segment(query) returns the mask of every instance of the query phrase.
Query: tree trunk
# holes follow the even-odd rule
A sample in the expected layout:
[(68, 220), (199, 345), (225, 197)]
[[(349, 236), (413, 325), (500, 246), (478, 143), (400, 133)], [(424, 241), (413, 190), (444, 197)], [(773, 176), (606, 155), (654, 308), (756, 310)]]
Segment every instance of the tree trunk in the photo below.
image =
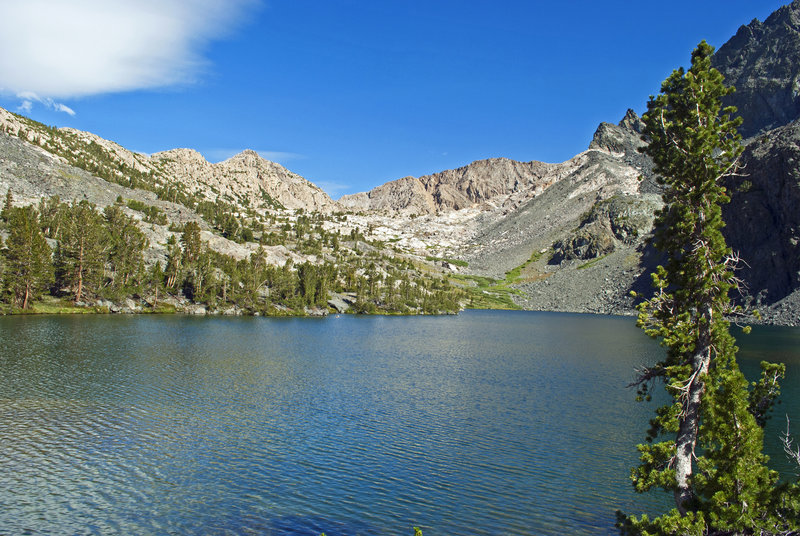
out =
[(698, 435), (700, 420), (700, 410), (705, 384), (702, 378), (708, 372), (711, 356), (711, 327), (712, 311), (710, 306), (705, 310), (705, 319), (698, 319), (700, 326), (698, 337), (698, 341), (692, 361), (692, 375), (689, 380), (688, 388), (684, 395), (683, 411), (679, 421), (679, 428), (676, 438), (676, 451), (674, 465), (676, 473), (676, 488), (674, 496), (677, 507), (682, 516), (687, 513), (687, 504), (694, 496), (690, 480), (693, 473), (693, 458)]
[(78, 270), (78, 285), (75, 298), (75, 302), (79, 302), (81, 298), (82, 288), (82, 271)]
[(79, 249), (79, 253), (77, 261), (77, 273), (78, 285), (75, 298), (75, 302), (79, 302), (81, 298), (82, 289), (83, 285), (83, 270), (84, 272), (83, 263), (84, 250), (83, 243), (82, 238)]
[(23, 302), (22, 307), (23, 310), (27, 308), (30, 291), (30, 282), (27, 282), (25, 288), (25, 293)]

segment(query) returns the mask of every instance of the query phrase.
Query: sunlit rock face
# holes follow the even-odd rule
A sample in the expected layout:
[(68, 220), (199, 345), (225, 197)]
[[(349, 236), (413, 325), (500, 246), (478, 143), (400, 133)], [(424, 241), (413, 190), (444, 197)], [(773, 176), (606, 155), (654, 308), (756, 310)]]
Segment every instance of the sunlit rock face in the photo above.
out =
[(207, 199), (216, 196), (245, 205), (257, 206), (267, 200), (271, 200), (289, 209), (304, 209), (316, 211), (326, 211), (333, 207), (333, 202), (327, 194), (309, 181), (278, 164), (262, 158), (255, 151), (247, 150), (220, 163), (209, 163), (198, 152), (188, 149), (175, 149), (154, 154), (151, 158), (154, 164), (174, 179), (188, 186), (193, 191), (201, 191)]

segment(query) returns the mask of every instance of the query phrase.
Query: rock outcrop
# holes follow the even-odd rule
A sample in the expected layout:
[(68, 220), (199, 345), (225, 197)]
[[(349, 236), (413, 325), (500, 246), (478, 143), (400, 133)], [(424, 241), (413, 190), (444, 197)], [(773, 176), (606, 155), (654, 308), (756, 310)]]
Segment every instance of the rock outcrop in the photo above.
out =
[(645, 145), (641, 138), (645, 126), (642, 120), (632, 109), (628, 109), (622, 120), (617, 124), (604, 122), (599, 125), (593, 136), (589, 149), (604, 150), (611, 153), (623, 154), (630, 159), (639, 155), (638, 149)]
[(334, 203), (326, 193), (302, 177), (273, 162), (261, 158), (255, 151), (247, 150), (227, 160), (215, 164), (207, 162), (200, 153), (189, 149), (175, 149), (153, 154), (150, 159), (153, 165), (168, 177), (187, 186), (189, 191), (200, 193), (205, 199), (214, 199), (218, 197), (222, 200), (246, 206), (272, 205), (292, 209), (304, 209), (314, 211), (327, 211), (333, 207)]
[(552, 173), (555, 165), (535, 161), (526, 163), (504, 158), (495, 158), (475, 162), (463, 167), (417, 178), (408, 177), (385, 184), (365, 193), (344, 196), (338, 201), (341, 206), (351, 210), (392, 212), (402, 214), (431, 214), (442, 211), (460, 210), (487, 203), (499, 205), (504, 203), (515, 194), (523, 193), (530, 197), (537, 195), (550, 185), (557, 174)]
[(598, 258), (614, 252), (620, 244), (632, 245), (651, 232), (655, 213), (663, 204), (656, 194), (632, 195), (628, 194), (615, 196), (595, 204), (581, 222), (579, 229), (567, 237), (556, 242), (553, 247), (554, 251), (550, 264), (557, 264), (571, 260), (588, 260)]
[(434, 214), (438, 209), (436, 202), (420, 180), (414, 177), (407, 177), (386, 183), (367, 192), (342, 196), (337, 203), (344, 209), (360, 211), (375, 211), (388, 214), (409, 215)]

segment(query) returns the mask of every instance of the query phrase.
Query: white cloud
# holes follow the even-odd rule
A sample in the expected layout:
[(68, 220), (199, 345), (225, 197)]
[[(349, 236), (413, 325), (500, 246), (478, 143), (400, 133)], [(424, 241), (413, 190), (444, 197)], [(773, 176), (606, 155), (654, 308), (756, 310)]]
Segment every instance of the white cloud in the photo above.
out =
[(76, 115), (75, 114), (75, 111), (69, 107), (63, 104), (59, 103), (53, 103), (54, 109), (57, 111), (66, 113), (72, 116)]
[[(25, 99), (24, 105), (45, 99), (65, 99), (107, 93), (159, 87), (192, 82), (206, 65), (201, 53), (207, 42), (232, 30), (247, 8), (253, 7), (257, 0), (75, 0), (68, 2), (61, 0), (0, 0), (0, 20), (4, 21), (0, 39), (0, 81), (4, 93), (38, 95), (41, 99)], [(53, 108), (68, 113), (73, 112), (67, 106), (53, 102)]]
[(28, 113), (32, 110), (34, 102), (38, 102), (55, 111), (66, 113), (72, 116), (76, 115), (76, 112), (71, 108), (62, 103), (58, 103), (51, 98), (43, 98), (35, 93), (28, 91), (17, 94), (17, 97), (24, 100), (18, 109), (24, 113)]

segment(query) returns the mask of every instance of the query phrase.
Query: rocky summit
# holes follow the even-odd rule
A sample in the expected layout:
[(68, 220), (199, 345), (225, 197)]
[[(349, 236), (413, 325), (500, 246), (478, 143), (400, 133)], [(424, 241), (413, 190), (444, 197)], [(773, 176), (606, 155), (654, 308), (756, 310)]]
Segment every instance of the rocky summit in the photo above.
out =
[[(617, 122), (600, 123), (587, 150), (562, 163), (549, 163), (493, 158), (422, 177), (405, 177), (335, 201), (306, 179), (248, 150), (220, 163), (210, 163), (192, 149), (175, 149), (150, 155), (137, 154), (88, 132), (48, 127), (0, 109), (0, 193), (11, 189), (16, 204), (34, 203), (53, 194), (64, 200), (88, 200), (102, 208), (123, 199), (136, 210), (147, 204), (150, 216), (141, 219), (150, 241), (149, 262), (165, 262), (172, 228), (193, 220), (201, 226), (203, 239), (213, 248), (243, 260), (260, 246), (267, 246), (269, 262), (285, 266), (288, 260), (318, 264), (334, 258), (329, 236), (347, 237), (350, 254), (400, 258), (402, 264), (443, 278), (472, 297), (463, 306), (508, 306), (528, 309), (630, 314), (635, 307), (629, 291), (649, 292), (649, 273), (661, 260), (648, 244), (655, 213), (663, 204), (651, 161), (639, 151), (644, 144), (642, 120), (631, 109)], [(742, 303), (757, 306), (769, 323), (798, 324), (800, 316), (800, 226), (796, 208), (800, 202), (800, 0), (796, 0), (765, 19), (745, 24), (714, 56), (714, 65), (737, 90), (727, 101), (743, 119), (741, 130), (745, 146), (739, 175), (727, 184), (732, 200), (724, 209), (726, 239), (741, 260)], [(219, 210), (252, 222), (255, 233), (228, 240)], [(303, 214), (325, 214), (312, 237), (300, 238), (307, 230)], [(297, 236), (293, 243), (277, 245), (274, 238), (290, 231)], [(350, 297), (331, 296), (338, 311)], [(151, 216), (156, 208), (166, 219), (158, 224)], [(482, 295), (499, 301), (483, 302)]]
[(555, 166), (540, 162), (525, 163), (503, 158), (496, 158), (474, 162), (464, 167), (418, 178), (408, 177), (379, 186), (368, 192), (343, 196), (339, 201), (341, 206), (358, 211), (379, 211), (403, 214), (431, 214), (442, 211), (458, 210), (487, 204), (503, 204), (516, 194), (527, 195), (536, 195), (552, 184), (552, 180), (558, 175), (550, 172)]
[(745, 139), (781, 126), (800, 117), (800, 21), (800, 0), (795, 0), (791, 4), (781, 7), (763, 22), (756, 20), (740, 27), (737, 33), (716, 52), (711, 64), (725, 75), (726, 83), (736, 87), (736, 92), (725, 99), (725, 104), (736, 106), (739, 114), (744, 120), (740, 131)]
[(222, 162), (214, 164), (208, 162), (198, 153), (190, 149), (175, 149), (153, 154), (148, 161), (157, 169), (188, 187), (189, 191), (202, 192), (207, 198), (215, 194), (222, 198), (243, 205), (257, 205), (265, 200), (289, 209), (301, 208), (314, 211), (328, 211), (335, 205), (326, 193), (305, 179), (280, 165), (262, 158), (255, 151), (246, 150)]

